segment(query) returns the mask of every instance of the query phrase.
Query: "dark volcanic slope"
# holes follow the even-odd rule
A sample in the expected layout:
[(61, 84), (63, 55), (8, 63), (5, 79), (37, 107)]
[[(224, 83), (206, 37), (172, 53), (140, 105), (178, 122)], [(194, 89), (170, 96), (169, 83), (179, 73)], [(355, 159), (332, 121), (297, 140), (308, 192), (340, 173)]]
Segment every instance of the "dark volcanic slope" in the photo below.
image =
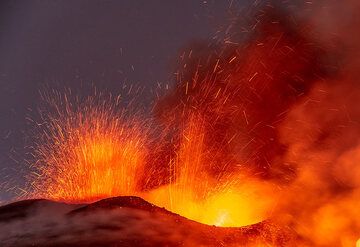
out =
[(116, 197), (102, 200), (88, 205), (77, 205), (60, 203), (44, 200), (27, 200), (0, 207), (0, 240), (1, 246), (123, 246), (256, 246), (262, 243), (268, 243), (277, 246), (290, 246), (293, 234), (268, 222), (260, 223), (252, 226), (240, 228), (223, 228), (204, 225), (190, 220), (149, 203), (138, 197)]

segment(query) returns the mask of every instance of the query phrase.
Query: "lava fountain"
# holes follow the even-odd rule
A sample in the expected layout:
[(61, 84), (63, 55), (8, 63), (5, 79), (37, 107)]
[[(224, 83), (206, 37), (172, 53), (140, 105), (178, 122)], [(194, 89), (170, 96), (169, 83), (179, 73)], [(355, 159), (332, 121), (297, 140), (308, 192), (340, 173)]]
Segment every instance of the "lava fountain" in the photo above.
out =
[(75, 99), (71, 102), (70, 93), (64, 94), (54, 92), (50, 94), (43, 94), (43, 99), (48, 102), (47, 109), (53, 113), (47, 115), (43, 120), (44, 132), (40, 133), (38, 143), (33, 153), (37, 157), (35, 166), (38, 170), (32, 174), (42, 179), (35, 179), (33, 185), (36, 189), (38, 196), (63, 201), (92, 201), (97, 199), (119, 195), (134, 195), (138, 190), (141, 176), (144, 172), (144, 165), (147, 152), (147, 138), (145, 121), (135, 120), (126, 120), (126, 111), (117, 111), (119, 98), (107, 97), (99, 95), (85, 99), (82, 103)]
[[(74, 202), (87, 202), (109, 197), (124, 195), (138, 195), (152, 202), (189, 218), (206, 224), (222, 226), (240, 226), (260, 222), (266, 217), (266, 212), (273, 201), (264, 199), (271, 190), (262, 182), (252, 179), (244, 174), (230, 175), (220, 174), (216, 179), (207, 173), (206, 165), (211, 165), (208, 158), (209, 154), (204, 141), (204, 120), (198, 117), (192, 117), (186, 124), (186, 128), (181, 131), (180, 145), (166, 167), (170, 172), (168, 184), (149, 190), (144, 190), (153, 180), (162, 180), (149, 165), (152, 159), (153, 153), (157, 153), (161, 146), (150, 140), (150, 136), (156, 134), (151, 132), (151, 126), (145, 119), (134, 118), (134, 114), (129, 115), (125, 110), (118, 111), (116, 102), (119, 98), (96, 96), (87, 99), (82, 103), (69, 93), (63, 94), (56, 92), (48, 94), (43, 94), (43, 99), (48, 103), (46, 108), (52, 112), (46, 115), (41, 126), (42, 133), (33, 153), (37, 161), (32, 165), (36, 170), (31, 175), (32, 186), (35, 190), (36, 196), (59, 201)], [(262, 199), (255, 207), (251, 202)], [(101, 104), (97, 99), (102, 97)]]
[[(243, 226), (269, 219), (295, 230), (302, 246), (358, 246), (360, 232), (359, 209), (359, 131), (360, 111), (354, 104), (360, 95), (360, 91), (354, 80), (359, 74), (358, 63), (349, 58), (340, 65), (340, 57), (348, 55), (339, 52), (337, 40), (319, 38), (313, 31), (314, 24), (294, 20), (294, 16), (275, 11), (273, 6), (265, 5), (245, 28), (237, 22), (228, 28), (224, 39), (211, 45), (195, 44), (180, 56), (175, 88), (153, 103), (152, 118), (145, 119), (142, 113), (122, 104), (122, 98), (96, 94), (82, 100), (68, 93), (51, 93), (44, 96), (47, 106), (46, 111), (42, 111), (43, 123), (38, 128), (37, 141), (33, 148), (33, 155), (30, 196), (47, 198), (62, 201), (93, 201), (100, 198), (122, 195), (138, 195), (157, 205), (201, 223), (219, 226)], [(354, 36), (352, 42), (342, 44), (354, 47)]]

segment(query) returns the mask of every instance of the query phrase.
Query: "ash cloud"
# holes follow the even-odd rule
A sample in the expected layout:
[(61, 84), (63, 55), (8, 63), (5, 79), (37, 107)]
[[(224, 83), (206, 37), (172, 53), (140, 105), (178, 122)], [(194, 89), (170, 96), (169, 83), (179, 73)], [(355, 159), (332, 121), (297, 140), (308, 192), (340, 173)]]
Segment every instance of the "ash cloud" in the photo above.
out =
[(216, 167), (210, 167), (211, 172), (216, 174), (228, 167), (229, 172), (235, 172), (240, 163), (241, 168), (262, 178), (286, 182), (296, 176), (296, 165), (280, 162), (288, 147), (279, 138), (280, 126), (293, 106), (307, 95), (318, 81), (334, 78), (338, 75), (341, 56), (338, 45), (331, 41), (324, 42), (318, 39), (310, 21), (298, 18), (286, 6), (280, 6), (267, 2), (268, 4), (260, 4), (246, 16), (238, 17), (224, 33), (224, 39), (209, 45), (198, 43), (191, 46), (181, 56), (175, 79), (177, 83), (176, 89), (158, 103), (157, 112), (166, 127), (182, 131), (182, 127), (194, 113), (204, 118), (206, 123), (205, 144), (212, 154), (211, 160), (216, 160)]
[(291, 215), (288, 224), (293, 225), (300, 234), (309, 239), (311, 245), (319, 246), (354, 246), (360, 235), (360, 216), (358, 212), (360, 193), (359, 178), (360, 109), (357, 103), (360, 96), (360, 89), (358, 81), (360, 73), (360, 65), (358, 57), (360, 49), (360, 35), (353, 29), (360, 24), (359, 14), (360, 6), (356, 1), (341, 2), (333, 1), (314, 10), (314, 14), (308, 18), (319, 32), (321, 41), (336, 40), (341, 44), (343, 61), (336, 78), (324, 78), (316, 83), (311, 89), (308, 95), (291, 108), (286, 119), (279, 130), (281, 142), (288, 146), (287, 153), (281, 158), (286, 162), (298, 164), (298, 175), (290, 187), (285, 189), (283, 204), (279, 211), (280, 216), (286, 214)]

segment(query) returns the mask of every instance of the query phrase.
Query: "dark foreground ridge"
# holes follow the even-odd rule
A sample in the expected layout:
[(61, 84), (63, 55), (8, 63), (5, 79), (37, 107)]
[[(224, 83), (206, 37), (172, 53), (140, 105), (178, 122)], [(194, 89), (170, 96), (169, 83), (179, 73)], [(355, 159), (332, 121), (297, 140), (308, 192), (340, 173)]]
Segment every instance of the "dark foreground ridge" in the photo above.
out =
[(277, 246), (290, 246), (294, 238), (294, 234), (287, 229), (281, 228), (269, 221), (265, 221), (251, 226), (235, 228), (225, 228), (205, 225), (188, 219), (152, 204), (139, 197), (129, 196), (123, 196), (105, 199), (89, 204), (68, 204), (44, 200), (28, 200), (17, 202), (0, 207), (0, 240), (1, 246), (105, 246), (223, 246), (250, 246), (265, 243)]
[(123, 196), (119, 197), (114, 197), (100, 200), (91, 204), (86, 205), (70, 212), (69, 215), (73, 215), (79, 213), (84, 213), (92, 211), (103, 210), (109, 210), (123, 207), (142, 210), (154, 213), (160, 213), (178, 215), (172, 213), (165, 209), (157, 206), (148, 202), (141, 198), (136, 196)]

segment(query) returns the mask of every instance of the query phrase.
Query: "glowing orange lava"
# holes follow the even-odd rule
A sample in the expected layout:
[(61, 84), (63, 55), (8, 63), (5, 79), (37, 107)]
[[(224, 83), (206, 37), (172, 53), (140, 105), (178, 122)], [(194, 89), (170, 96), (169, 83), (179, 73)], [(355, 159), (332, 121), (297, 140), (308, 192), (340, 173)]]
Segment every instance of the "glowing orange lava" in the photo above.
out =
[(138, 122), (125, 120), (123, 113), (115, 116), (113, 111), (115, 106), (106, 101), (101, 105), (95, 105), (90, 99), (82, 108), (74, 109), (67, 100), (68, 96), (64, 96), (64, 108), (45, 119), (46, 131), (42, 133), (42, 141), (34, 153), (37, 158), (36, 166), (38, 170), (35, 175), (41, 179), (36, 179), (33, 185), (37, 188), (38, 196), (59, 200), (70, 201), (91, 201), (101, 198), (119, 195), (135, 195), (139, 190), (139, 181), (144, 171), (145, 156), (147, 152), (146, 141), (146, 127)]
[(269, 197), (274, 194), (274, 190), (263, 182), (251, 180), (244, 174), (232, 174), (220, 173), (217, 178), (211, 177), (208, 173), (207, 168), (216, 165), (205, 143), (205, 137), (204, 120), (197, 116), (191, 116), (181, 133), (179, 150), (178, 150), (174, 159), (170, 161), (169, 166), (172, 172), (172, 181), (167, 185), (161, 187), (150, 192), (145, 198), (154, 203), (186, 217), (206, 224), (220, 226), (242, 226), (257, 223), (263, 220), (269, 216), (269, 212), (276, 200), (276, 197)]
[(81, 109), (74, 109), (64, 95), (65, 103), (65, 111), (59, 112), (47, 118), (45, 130), (42, 141), (35, 151), (37, 172), (32, 175), (38, 176), (33, 183), (38, 197), (43, 197), (55, 200), (76, 202), (93, 201), (102, 198), (123, 195), (139, 195), (157, 205), (162, 206), (174, 212), (189, 218), (209, 225), (226, 226), (239, 226), (253, 224), (261, 221), (269, 215), (269, 210), (275, 201), (267, 199), (270, 191), (264, 182), (252, 180), (243, 175), (230, 175), (221, 179), (212, 178), (207, 171), (209, 156), (204, 140), (204, 131), (203, 119), (194, 116), (188, 122), (181, 133), (179, 149), (176, 156), (169, 162), (168, 166), (171, 172), (171, 179), (170, 183), (146, 192), (141, 189), (146, 183), (144, 178), (159, 179), (146, 169), (146, 159), (158, 148), (155, 144), (149, 145), (148, 136), (151, 129), (139, 120), (131, 119), (110, 113), (114, 108), (109, 101), (104, 104), (107, 108), (93, 104), (91, 100)]

